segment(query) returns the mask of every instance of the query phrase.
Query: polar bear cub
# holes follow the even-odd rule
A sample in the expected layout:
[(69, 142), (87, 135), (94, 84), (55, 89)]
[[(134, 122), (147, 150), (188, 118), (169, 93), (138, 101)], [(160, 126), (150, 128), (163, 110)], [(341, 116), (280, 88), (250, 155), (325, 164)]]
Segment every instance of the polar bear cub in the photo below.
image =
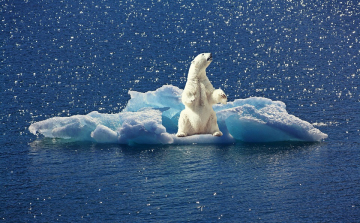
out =
[(201, 53), (191, 63), (185, 88), (182, 94), (182, 102), (185, 106), (185, 108), (181, 113), (179, 119), (177, 137), (183, 137), (198, 134), (211, 134), (215, 136), (221, 136), (223, 135), (218, 126), (217, 121), (216, 114), (212, 107), (213, 104), (221, 103), (226, 105), (227, 98), (224, 92), (220, 89), (215, 90), (206, 75), (206, 69), (212, 61), (212, 53)]

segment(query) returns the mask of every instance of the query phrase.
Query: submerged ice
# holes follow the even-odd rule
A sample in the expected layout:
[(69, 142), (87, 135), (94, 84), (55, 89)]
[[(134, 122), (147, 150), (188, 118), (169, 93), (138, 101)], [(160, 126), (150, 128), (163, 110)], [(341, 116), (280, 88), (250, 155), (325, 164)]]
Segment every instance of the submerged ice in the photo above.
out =
[(76, 115), (69, 117), (55, 117), (31, 124), (28, 130), (34, 134), (40, 133), (46, 137), (67, 139), (73, 141), (90, 141), (102, 143), (141, 144), (177, 144), (200, 143), (233, 143), (237, 141), (250, 142), (302, 141), (320, 141), (327, 138), (326, 134), (315, 128), (309, 123), (287, 113), (285, 103), (278, 101), (273, 101), (267, 98), (255, 97), (244, 99), (238, 99), (225, 105), (219, 104), (214, 106), (217, 116), (219, 128), (225, 134), (219, 138), (211, 135), (197, 135), (181, 138), (175, 136), (179, 114), (184, 108), (181, 99), (182, 90), (174, 86), (166, 85), (154, 91), (144, 93), (129, 91), (131, 98), (124, 110), (116, 114), (104, 114), (94, 111), (86, 115)]

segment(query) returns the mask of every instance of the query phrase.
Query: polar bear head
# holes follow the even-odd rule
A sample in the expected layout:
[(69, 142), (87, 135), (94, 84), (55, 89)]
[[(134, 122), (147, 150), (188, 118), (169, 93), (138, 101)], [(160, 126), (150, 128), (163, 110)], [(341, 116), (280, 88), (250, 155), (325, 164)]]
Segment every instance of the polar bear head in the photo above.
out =
[(192, 62), (192, 66), (195, 66), (195, 69), (199, 70), (203, 70), (207, 68), (210, 64), (212, 61), (212, 54), (210, 53), (202, 53), (195, 57), (195, 58)]

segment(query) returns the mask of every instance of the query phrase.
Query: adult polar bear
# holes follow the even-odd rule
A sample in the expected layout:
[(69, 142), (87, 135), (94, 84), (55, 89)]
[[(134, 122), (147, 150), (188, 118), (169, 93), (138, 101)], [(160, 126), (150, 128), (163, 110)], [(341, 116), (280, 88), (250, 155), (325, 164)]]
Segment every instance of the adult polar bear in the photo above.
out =
[(227, 98), (224, 92), (220, 89), (215, 90), (206, 75), (206, 69), (212, 61), (212, 53), (201, 53), (191, 63), (190, 69), (189, 69), (187, 82), (184, 90), (182, 94), (182, 101), (186, 108), (181, 113), (179, 119), (177, 137), (183, 137), (198, 134), (211, 134), (215, 136), (221, 136), (223, 135), (218, 126), (217, 121), (216, 114), (212, 107), (213, 104), (221, 103), (226, 104)]

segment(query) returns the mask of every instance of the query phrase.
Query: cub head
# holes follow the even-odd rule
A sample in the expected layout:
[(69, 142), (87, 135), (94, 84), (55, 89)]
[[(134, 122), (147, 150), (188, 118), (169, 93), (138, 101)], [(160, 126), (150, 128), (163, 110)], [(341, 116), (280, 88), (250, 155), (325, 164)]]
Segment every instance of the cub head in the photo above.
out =
[(195, 57), (195, 58), (192, 62), (192, 66), (195, 66), (196, 69), (205, 69), (209, 66), (212, 61), (212, 54), (210, 53), (202, 53)]

